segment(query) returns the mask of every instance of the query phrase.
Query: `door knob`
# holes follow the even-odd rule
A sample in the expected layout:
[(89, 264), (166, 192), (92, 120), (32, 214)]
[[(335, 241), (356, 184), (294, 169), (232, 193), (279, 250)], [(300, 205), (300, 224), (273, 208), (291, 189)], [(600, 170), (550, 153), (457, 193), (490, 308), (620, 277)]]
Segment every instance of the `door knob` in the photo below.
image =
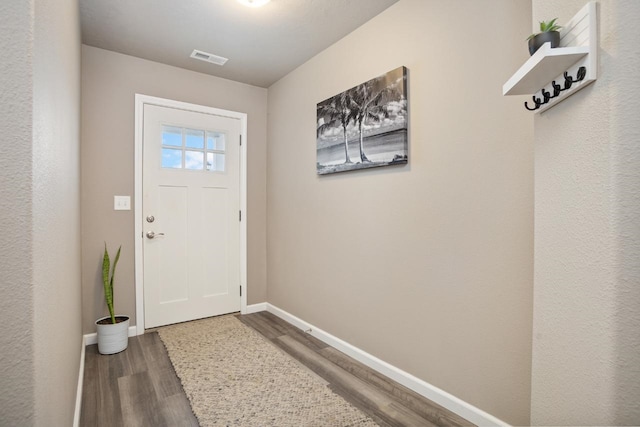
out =
[(150, 239), (152, 239), (158, 236), (164, 236), (164, 233), (155, 233), (154, 231), (150, 231), (146, 233), (146, 237)]

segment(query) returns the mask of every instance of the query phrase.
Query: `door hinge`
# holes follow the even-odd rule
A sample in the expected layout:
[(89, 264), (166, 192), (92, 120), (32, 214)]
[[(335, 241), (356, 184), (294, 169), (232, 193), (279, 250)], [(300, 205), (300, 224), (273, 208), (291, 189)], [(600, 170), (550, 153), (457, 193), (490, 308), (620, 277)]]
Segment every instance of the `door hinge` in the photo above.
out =
[(240, 297), (242, 297), (242, 286), (240, 286)]
[(241, 210), (239, 212), (239, 221), (242, 221), (242, 217)]
[(242, 146), (242, 135), (240, 135), (239, 138), (240, 142), (240, 146)]

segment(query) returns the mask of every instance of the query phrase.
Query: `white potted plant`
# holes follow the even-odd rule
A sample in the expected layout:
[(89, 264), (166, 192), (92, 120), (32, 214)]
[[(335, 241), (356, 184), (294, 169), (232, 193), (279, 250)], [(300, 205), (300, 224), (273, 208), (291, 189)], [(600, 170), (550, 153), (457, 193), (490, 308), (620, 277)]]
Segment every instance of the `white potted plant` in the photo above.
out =
[(116, 266), (120, 256), (121, 246), (120, 246), (114, 259), (112, 268), (106, 244), (105, 244), (102, 267), (103, 286), (105, 299), (110, 315), (97, 320), (96, 322), (98, 343), (98, 350), (100, 354), (113, 354), (118, 353), (126, 349), (128, 345), (129, 316), (114, 315), (114, 298), (113, 285)]

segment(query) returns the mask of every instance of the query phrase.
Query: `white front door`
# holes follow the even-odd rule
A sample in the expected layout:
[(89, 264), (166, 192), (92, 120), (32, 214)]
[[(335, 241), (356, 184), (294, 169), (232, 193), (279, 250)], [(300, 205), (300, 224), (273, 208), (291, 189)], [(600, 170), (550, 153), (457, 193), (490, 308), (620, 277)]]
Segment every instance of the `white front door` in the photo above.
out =
[(163, 106), (144, 104), (143, 117), (142, 233), (143, 245), (144, 327), (148, 328), (239, 311), (241, 306), (240, 289), (240, 161), (239, 151), (241, 123), (239, 119)]

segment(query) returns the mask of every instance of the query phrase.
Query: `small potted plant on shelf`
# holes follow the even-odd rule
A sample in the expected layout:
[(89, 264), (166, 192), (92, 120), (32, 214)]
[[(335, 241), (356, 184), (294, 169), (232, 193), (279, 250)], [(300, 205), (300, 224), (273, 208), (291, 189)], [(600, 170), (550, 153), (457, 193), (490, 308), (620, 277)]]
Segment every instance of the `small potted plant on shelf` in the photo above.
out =
[(558, 47), (560, 42), (560, 34), (558, 30), (562, 28), (561, 26), (556, 24), (557, 18), (555, 18), (549, 21), (540, 21), (540, 32), (530, 35), (527, 40), (530, 54), (533, 55), (544, 43), (549, 42), (551, 43), (551, 48)]
[(129, 316), (114, 315), (114, 294), (113, 287), (115, 271), (120, 255), (121, 249), (121, 245), (117, 252), (112, 267), (106, 245), (105, 246), (102, 265), (102, 271), (103, 287), (105, 299), (110, 315), (97, 320), (96, 322), (98, 343), (98, 350), (100, 354), (114, 354), (122, 351), (126, 349), (128, 345)]

